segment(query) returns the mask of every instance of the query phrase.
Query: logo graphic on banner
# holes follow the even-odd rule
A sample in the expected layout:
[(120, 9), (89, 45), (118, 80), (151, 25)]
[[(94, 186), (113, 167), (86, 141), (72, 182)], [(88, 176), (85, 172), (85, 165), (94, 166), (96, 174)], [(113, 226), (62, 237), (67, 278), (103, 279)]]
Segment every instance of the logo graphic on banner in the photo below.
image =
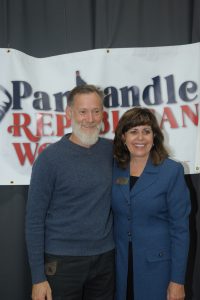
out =
[(0, 99), (0, 122), (1, 122), (5, 115), (8, 111), (11, 106), (12, 102), (12, 100), (11, 96), (6, 90), (4, 87), (0, 86), (0, 92), (2, 92), (5, 96)]
[(67, 98), (70, 91), (74, 86), (87, 83), (96, 85), (102, 88), (105, 94), (104, 103), (104, 120), (101, 135), (107, 138), (113, 138), (115, 129), (119, 119), (126, 110), (135, 106), (146, 106), (154, 112), (163, 131), (167, 148), (173, 158), (182, 162), (186, 173), (197, 173), (200, 169), (200, 156), (197, 152), (199, 143), (197, 139), (199, 129), (198, 124), (200, 104), (199, 95), (199, 78), (200, 43), (181, 46), (120, 49), (113, 49), (108, 52), (104, 49), (81, 52), (40, 59), (29, 56), (17, 50), (12, 50), (8, 53), (5, 49), (0, 49), (0, 60), (4, 74), (0, 73), (0, 164), (3, 171), (0, 175), (0, 184), (29, 184), (32, 165), (37, 157), (45, 147), (61, 138), (65, 134), (71, 131), (70, 122), (66, 117), (65, 111), (67, 104)]

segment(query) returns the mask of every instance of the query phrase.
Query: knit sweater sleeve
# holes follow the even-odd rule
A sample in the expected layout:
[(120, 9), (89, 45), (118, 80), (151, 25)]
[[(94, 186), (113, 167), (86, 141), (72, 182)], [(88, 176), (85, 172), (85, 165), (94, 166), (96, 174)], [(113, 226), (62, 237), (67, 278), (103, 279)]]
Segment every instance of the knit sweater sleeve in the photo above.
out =
[(44, 259), (45, 237), (44, 231), (45, 227), (45, 219), (48, 212), (48, 209), (52, 194), (54, 183), (55, 174), (53, 171), (53, 167), (48, 158), (45, 150), (38, 158), (34, 164), (32, 171), (31, 180), (28, 197), (26, 212), (26, 239), (29, 261), (31, 269), (32, 279), (33, 284), (41, 282), (47, 280), (44, 272)]

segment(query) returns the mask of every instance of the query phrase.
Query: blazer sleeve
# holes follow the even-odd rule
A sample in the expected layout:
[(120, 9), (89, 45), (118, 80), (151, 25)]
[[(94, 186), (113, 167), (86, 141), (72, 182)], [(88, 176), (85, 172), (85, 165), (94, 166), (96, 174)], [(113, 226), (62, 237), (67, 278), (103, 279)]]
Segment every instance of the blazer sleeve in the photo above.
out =
[(189, 191), (185, 182), (183, 166), (179, 162), (176, 168), (173, 172), (172, 179), (171, 179), (167, 195), (168, 206), (169, 216), (170, 236), (171, 240), (171, 281), (181, 284), (184, 284), (187, 261), (189, 246), (189, 215), (191, 206), (190, 203), (190, 198)]

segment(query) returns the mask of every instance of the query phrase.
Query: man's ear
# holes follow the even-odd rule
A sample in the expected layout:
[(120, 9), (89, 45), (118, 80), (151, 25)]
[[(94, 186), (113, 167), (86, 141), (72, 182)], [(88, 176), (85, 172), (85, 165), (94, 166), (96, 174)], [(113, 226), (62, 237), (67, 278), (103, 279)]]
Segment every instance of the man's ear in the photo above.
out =
[(72, 115), (72, 111), (70, 107), (68, 106), (67, 105), (66, 111), (66, 115), (68, 120), (71, 120)]

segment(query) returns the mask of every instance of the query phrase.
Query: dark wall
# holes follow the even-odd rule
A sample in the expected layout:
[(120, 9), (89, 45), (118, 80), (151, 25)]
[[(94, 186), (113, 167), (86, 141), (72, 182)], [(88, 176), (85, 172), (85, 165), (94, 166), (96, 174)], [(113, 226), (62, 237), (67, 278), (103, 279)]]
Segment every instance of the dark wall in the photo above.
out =
[(57, 1), (53, 0), (0, 0), (0, 47), (11, 47), (37, 57), (42, 57), (98, 48), (135, 47), (156, 46), (175, 45), (186, 44), (199, 41), (200, 9), (199, 0), (150, 0), (84, 0), (61, 0)]
[(27, 196), (28, 186), (0, 186), (0, 257), (0, 300), (26, 300), (30, 299), (31, 289), (31, 281), (24, 238), (24, 229), (25, 207)]
[[(43, 57), (99, 48), (130, 47), (161, 46), (186, 44), (200, 41), (200, 0), (125, 0), (58, 0), (0, 0), (0, 47), (5, 48), (9, 47), (19, 50), (36, 57)], [(0, 186), (0, 264), (1, 268), (0, 277), (0, 300), (30, 300), (31, 288), (31, 282), (24, 239), (24, 220), (28, 186)], [(192, 210), (190, 220), (191, 241), (186, 282), (187, 300), (200, 300), (200, 294), (200, 242), (200, 214), (198, 209), (200, 202), (200, 175), (187, 175), (186, 178), (191, 194)], [(0, 140), (0, 145), (4, 142)]]

